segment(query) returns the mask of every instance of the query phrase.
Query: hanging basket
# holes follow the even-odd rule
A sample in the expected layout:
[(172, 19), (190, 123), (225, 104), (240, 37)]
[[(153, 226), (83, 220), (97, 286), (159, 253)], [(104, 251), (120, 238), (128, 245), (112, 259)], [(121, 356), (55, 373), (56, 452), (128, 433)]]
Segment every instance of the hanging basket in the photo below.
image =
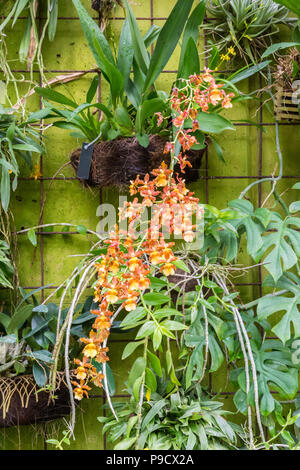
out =
[(57, 373), (56, 389), (54, 393), (54, 399), (51, 398), (50, 392), (46, 391), (38, 392), (39, 388), (36, 383), (32, 375), (23, 375), (12, 377), (0, 377), (0, 427), (9, 427), (17, 425), (25, 425), (32, 424), (43, 421), (53, 420), (64, 416), (70, 413), (70, 399), (64, 371)]
[(290, 88), (290, 89), (279, 88), (275, 95), (274, 107), (275, 115), (276, 120), (280, 122), (283, 121), (300, 121), (299, 109), (298, 104), (293, 102), (293, 98), (295, 95), (295, 91)]
[[(104, 187), (105, 186), (128, 186), (139, 174), (141, 178), (154, 169), (159, 167), (163, 160), (167, 165), (170, 161), (170, 155), (163, 153), (166, 141), (166, 139), (157, 135), (150, 136), (149, 146), (145, 148), (141, 146), (135, 137), (127, 138), (118, 138), (112, 141), (103, 141), (94, 145), (91, 166), (88, 180), (79, 180), (90, 186)], [(202, 158), (206, 150), (206, 148), (199, 150), (189, 150), (186, 154), (193, 168), (185, 167), (185, 173), (181, 173), (179, 165), (175, 165), (175, 171), (188, 183), (197, 181)], [(71, 154), (70, 161), (77, 174), (81, 152), (81, 149), (77, 149)]]

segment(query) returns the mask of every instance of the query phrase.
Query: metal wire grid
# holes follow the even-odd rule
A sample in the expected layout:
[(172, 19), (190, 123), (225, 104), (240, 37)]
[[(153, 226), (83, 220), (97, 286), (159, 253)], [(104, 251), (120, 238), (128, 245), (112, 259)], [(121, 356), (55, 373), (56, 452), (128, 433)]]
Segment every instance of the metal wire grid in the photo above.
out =
[[(206, 150), (204, 162), (204, 174), (199, 176), (199, 180), (205, 181), (205, 195), (206, 203), (209, 203), (210, 196), (209, 191), (209, 180), (236, 180), (249, 179), (258, 180), (271, 176), (262, 174), (263, 162), (263, 133), (262, 126), (275, 126), (275, 122), (264, 122), (263, 117), (263, 103), (261, 98), (260, 103), (258, 137), (257, 166), (258, 174), (254, 176), (219, 175), (209, 175), (209, 149)], [(37, 288), (44, 285), (45, 264), (44, 263), (44, 236), (67, 234), (64, 232), (58, 231), (46, 232), (40, 230), (35, 233), (40, 236), (40, 276), (41, 286), (24, 286), (23, 288), (28, 290)], [(76, 177), (56, 177), (54, 178), (41, 176), (39, 179), (40, 183), (40, 208), (41, 210), (44, 197), (44, 181), (50, 180), (63, 181), (76, 180)], [(150, 4), (150, 16), (142, 17), (137, 17), (137, 21), (149, 21), (151, 25), (157, 20), (164, 21), (168, 18), (154, 15), (154, 0), (149, 0)], [(260, 266), (258, 269), (258, 282), (247, 282), (236, 283), (237, 286), (257, 286), (259, 290), (260, 295), (262, 295), (262, 271)], [(261, 206), (262, 202), (262, 186), (259, 182), (257, 186), (258, 200), (258, 205)], [(106, 402), (105, 393), (95, 394), (90, 396), (91, 399), (102, 399), (104, 405)], [(58, 73), (80, 72), (82, 70), (54, 70), (45, 70), (45, 72)], [(78, 17), (68, 16), (59, 16), (57, 20), (79, 21)], [(40, 33), (42, 29), (43, 23), (46, 19), (40, 12), (38, 17)], [(300, 122), (281, 122), (279, 126), (299, 126)], [(300, 175), (283, 175), (282, 179), (299, 179)], [(44, 434), (44, 449), (47, 449), (47, 428), (45, 425)], [(100, 79), (97, 95), (98, 102), (101, 102), (101, 81)], [(236, 122), (236, 126), (254, 126), (256, 124)], [(220, 395), (226, 397), (232, 396), (235, 392), (221, 392)], [(127, 340), (117, 339), (118, 340), (111, 339), (110, 343), (120, 343), (127, 342)], [(128, 394), (117, 394), (113, 398), (129, 398)], [(43, 176), (43, 157), (41, 154), (40, 159), (40, 165), (41, 173)], [(36, 178), (30, 177), (21, 177), (18, 179), (26, 181), (34, 180)], [(16, 69), (12, 72), (19, 73), (26, 73), (28, 70)], [(99, 201), (102, 202), (103, 198), (102, 190), (100, 188), (99, 195)], [(163, 73), (176, 73), (178, 70), (164, 70)], [(124, 17), (113, 17), (113, 21), (124, 20)], [(104, 434), (104, 451), (107, 447), (106, 437)], [(40, 124), (40, 139), (42, 139), (42, 121)], [(68, 232), (68, 235), (77, 235), (78, 231)], [(99, 17), (92, 17), (99, 25), (100, 23)], [(41, 75), (38, 70), (33, 72), (39, 74), (39, 81), (41, 85)], [(204, 27), (204, 41), (206, 47), (207, 41)], [(212, 380), (210, 375), (209, 383), (212, 393)], [(205, 49), (205, 61), (207, 65), (207, 55)], [(262, 88), (262, 80), (260, 76), (260, 88)], [(42, 100), (40, 97), (40, 108), (42, 108)], [(42, 298), (44, 300), (44, 293), (42, 289)], [(26, 19), (26, 17), (20, 17), (19, 19)], [(48, 288), (54, 289), (55, 285)], [(212, 19), (205, 19), (206, 22)], [(225, 72), (232, 72), (231, 69)], [(43, 224), (43, 218), (40, 223)]]

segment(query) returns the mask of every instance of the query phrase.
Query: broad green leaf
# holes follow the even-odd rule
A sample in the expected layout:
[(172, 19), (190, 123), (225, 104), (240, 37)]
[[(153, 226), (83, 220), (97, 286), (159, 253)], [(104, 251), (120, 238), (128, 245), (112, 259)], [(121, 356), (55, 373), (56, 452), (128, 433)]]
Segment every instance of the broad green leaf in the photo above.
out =
[(137, 334), (136, 339), (138, 339), (146, 337), (151, 335), (154, 331), (156, 327), (156, 323), (153, 321), (147, 321), (142, 325)]
[(99, 75), (97, 74), (93, 79), (86, 96), (86, 99), (87, 103), (91, 104), (96, 94), (99, 83)]
[(197, 116), (197, 120), (199, 124), (201, 131), (207, 133), (217, 134), (222, 132), (226, 130), (231, 130), (235, 131), (236, 129), (234, 125), (227, 119), (215, 113), (210, 113), (200, 112)]
[(14, 150), (24, 151), (28, 152), (32, 152), (41, 153), (40, 150), (40, 148), (33, 145), (31, 145), (26, 143), (24, 144), (13, 144), (12, 146)]
[(290, 204), (289, 209), (290, 213), (292, 213), (292, 214), (300, 211), (300, 201), (294, 201), (294, 202)]
[(161, 326), (163, 326), (169, 330), (178, 331), (183, 330), (188, 328), (187, 326), (179, 322), (171, 320), (166, 320), (161, 323)]
[(16, 6), (17, 6), (14, 16), (14, 19), (12, 23), (12, 27), (14, 26), (16, 21), (20, 15), (21, 13), (28, 4), (30, 0), (20, 0), (16, 2)]
[(138, 341), (134, 342), (131, 342), (126, 345), (123, 351), (122, 357), (122, 361), (123, 360), (130, 356), (137, 348), (138, 347), (144, 344), (144, 341)]
[(219, 144), (217, 140), (212, 136), (210, 136), (210, 139), (214, 146), (216, 153), (220, 160), (224, 163), (226, 163), (224, 157), (222, 148)]
[(120, 126), (124, 127), (131, 131), (133, 127), (133, 125), (129, 114), (125, 108), (121, 106), (119, 106), (115, 111), (115, 118), (117, 122)]
[(138, 357), (135, 361), (132, 367), (129, 375), (128, 382), (129, 387), (132, 387), (137, 379), (141, 377), (143, 374), (146, 368), (146, 360), (142, 357)]
[(147, 148), (149, 144), (150, 140), (149, 141), (149, 136), (146, 134), (142, 134), (136, 133), (136, 137), (139, 143), (142, 147)]
[(157, 391), (157, 383), (156, 378), (154, 374), (151, 369), (147, 368), (146, 369), (145, 382), (146, 386), (150, 389), (152, 393)]
[(245, 200), (238, 199), (229, 202), (228, 206), (240, 211), (241, 217), (235, 225), (237, 229), (243, 226), (246, 232), (247, 242), (247, 251), (250, 255), (254, 255), (263, 245), (263, 240), (261, 236), (262, 228), (257, 224), (253, 218), (254, 216), (253, 205), (249, 201)]
[(285, 312), (280, 321), (273, 326), (272, 330), (281, 340), (284, 344), (291, 338), (292, 324), (295, 337), (300, 337), (300, 280), (296, 276), (293, 280), (292, 277), (282, 276), (277, 283), (278, 287), (286, 290), (290, 293), (292, 293), (292, 298), (290, 295), (286, 297), (282, 296), (268, 295), (259, 299), (257, 310), (258, 319), (261, 320), (266, 319), (275, 313)]
[(210, 58), (209, 65), (208, 64), (209, 69), (214, 70), (217, 66), (219, 62), (220, 58), (220, 54), (218, 48), (215, 46), (213, 46), (213, 47)]
[(136, 131), (139, 135), (144, 133), (145, 126), (145, 122), (148, 118), (153, 116), (156, 112), (163, 111), (165, 107), (165, 105), (164, 101), (159, 98), (155, 98), (145, 101), (139, 106), (136, 119)]
[(163, 398), (162, 400), (157, 401), (146, 415), (142, 422), (142, 424), (141, 428), (143, 429), (147, 427), (148, 425), (152, 420), (166, 404), (166, 402)]
[(183, 78), (188, 79), (191, 75), (200, 73), (200, 65), (199, 54), (195, 41), (191, 38), (190, 38), (187, 44), (185, 54), (183, 60), (182, 66), (179, 74), (177, 75), (181, 78)]
[[(269, 391), (276, 390), (279, 395), (272, 395), (275, 402), (278, 396), (279, 399), (289, 400), (294, 398), (297, 392), (298, 384), (298, 370), (293, 365), (291, 359), (291, 352), (289, 348), (284, 348), (279, 340), (265, 340), (259, 347), (255, 342), (251, 342), (251, 346), (254, 356), (258, 377), (258, 390), (260, 402), (260, 408), (263, 415), (268, 416), (273, 410), (273, 402)], [(252, 382), (250, 390), (247, 400), (254, 407), (254, 398), (253, 383)], [(244, 391), (239, 390), (236, 395), (242, 394), (238, 402), (243, 408), (245, 414), (246, 412), (246, 404), (242, 405), (242, 396), (245, 396)], [(235, 376), (240, 379), (241, 374), (245, 375), (244, 369), (239, 369), (234, 371)], [(241, 382), (245, 383), (245, 379)]]
[(151, 26), (147, 32), (144, 36), (144, 42), (147, 49), (155, 42), (162, 28), (156, 25), (151, 25)]
[(10, 175), (8, 170), (6, 167), (2, 166), (1, 177), (0, 191), (1, 199), (1, 203), (4, 211), (7, 212), (9, 204), (10, 198)]
[(135, 381), (132, 387), (132, 394), (136, 401), (137, 402), (139, 402), (140, 398), (141, 385), (142, 385), (143, 380), (143, 376), (139, 376)]
[(148, 357), (150, 361), (151, 366), (155, 373), (160, 377), (162, 376), (162, 370), (160, 360), (157, 356), (149, 351), (147, 351)]
[(161, 343), (162, 339), (162, 335), (161, 330), (159, 327), (157, 327), (153, 335), (152, 342), (153, 340), (153, 348), (155, 352), (159, 347)]
[(121, 326), (124, 330), (125, 329), (131, 328), (137, 326), (138, 322), (139, 322), (146, 316), (146, 312), (143, 307), (138, 307), (138, 308), (132, 311), (128, 314), (126, 316), (122, 322), (121, 321)]
[(49, 19), (48, 32), (48, 37), (50, 41), (53, 41), (56, 33), (57, 24), (58, 12), (58, 0), (53, 0), (51, 5), (52, 7), (50, 11)]
[(157, 320), (158, 320), (165, 317), (172, 316), (183, 316), (183, 313), (173, 308), (167, 307), (160, 309), (154, 311), (154, 315)]
[(39, 350), (37, 351), (33, 351), (28, 355), (31, 355), (36, 359), (39, 361), (42, 361), (46, 363), (54, 363), (53, 359), (52, 358), (52, 354), (47, 350)]
[(94, 38), (93, 43), (94, 41), (94, 47), (97, 52), (97, 54), (101, 61), (101, 66), (98, 60), (98, 64), (101, 70), (105, 75), (110, 84), (112, 100), (114, 105), (115, 106), (119, 97), (121, 97), (124, 90), (124, 79), (121, 73), (115, 65), (114, 63), (107, 59), (103, 50), (100, 43)]
[(127, 16), (130, 27), (132, 43), (133, 48), (134, 52), (134, 57), (137, 63), (139, 68), (144, 75), (146, 76), (150, 60), (148, 53), (142, 36), (139, 30), (137, 21), (131, 8), (127, 0), (124, 0)]
[(47, 379), (47, 371), (46, 367), (42, 367), (41, 365), (36, 362), (34, 362), (32, 368), (33, 375), (36, 382), (39, 387), (43, 387), (46, 385)]
[(186, 263), (182, 260), (180, 259), (178, 259), (172, 263), (178, 268), (179, 269), (180, 269), (185, 272), (190, 273), (190, 270)]
[(3, 327), (4, 325), (5, 330), (6, 330), (10, 321), (10, 316), (2, 312), (0, 312), (0, 323)]

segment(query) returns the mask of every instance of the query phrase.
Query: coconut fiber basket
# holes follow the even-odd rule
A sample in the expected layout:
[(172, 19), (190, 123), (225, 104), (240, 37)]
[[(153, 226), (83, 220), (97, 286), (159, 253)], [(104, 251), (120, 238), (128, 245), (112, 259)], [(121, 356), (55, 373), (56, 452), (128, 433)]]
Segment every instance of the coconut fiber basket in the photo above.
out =
[(0, 377), (0, 427), (8, 427), (18, 425), (24, 425), (33, 424), (42, 421), (47, 421), (56, 419), (64, 416), (70, 414), (70, 402), (69, 391), (65, 379), (65, 374), (62, 372), (57, 373), (56, 389), (54, 393), (55, 399), (51, 399), (50, 392), (46, 391), (37, 392), (39, 388), (36, 384), (32, 375), (23, 375), (12, 377)]
[[(163, 160), (167, 165), (170, 161), (170, 154), (163, 154), (166, 139), (157, 135), (150, 136), (149, 146), (145, 148), (141, 146), (135, 137), (125, 138), (118, 138), (112, 141), (101, 141), (93, 146), (91, 165), (88, 178), (82, 182), (90, 186), (104, 187), (105, 186), (128, 186), (139, 174), (141, 178), (154, 169), (159, 167)], [(181, 173), (179, 165), (175, 165), (175, 172), (188, 183), (197, 181), (199, 176), (199, 170), (203, 156), (206, 150), (206, 147), (200, 150), (191, 150), (186, 153), (192, 167), (185, 167), (185, 173)], [(71, 154), (70, 161), (77, 174), (80, 158), (85, 158), (81, 154), (81, 149), (77, 149)]]
[(276, 120), (280, 122), (285, 121), (300, 121), (300, 119), (298, 103), (294, 101), (295, 96), (298, 100), (299, 98), (296, 91), (291, 89), (286, 89), (280, 88), (276, 93), (274, 103), (275, 116)]

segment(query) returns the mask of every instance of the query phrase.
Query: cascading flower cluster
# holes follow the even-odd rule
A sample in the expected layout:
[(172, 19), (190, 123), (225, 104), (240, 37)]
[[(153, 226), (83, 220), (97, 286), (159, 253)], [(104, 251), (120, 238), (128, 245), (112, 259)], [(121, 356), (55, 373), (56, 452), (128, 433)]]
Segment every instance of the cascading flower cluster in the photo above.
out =
[[(208, 69), (202, 75), (192, 75), (181, 89), (175, 87), (170, 98), (171, 108), (174, 113), (173, 122), (175, 130), (174, 140), (166, 144), (164, 152), (172, 154), (170, 168), (163, 162), (160, 167), (141, 179), (139, 175), (131, 184), (129, 189), (133, 200), (125, 203), (119, 210), (119, 217), (121, 221), (127, 220), (127, 230), (122, 230), (117, 226), (115, 230), (105, 242), (107, 249), (96, 264), (97, 276), (94, 299), (99, 305), (98, 309), (90, 311), (96, 316), (89, 338), (80, 338), (84, 345), (82, 361), (75, 359), (77, 367), (75, 374), (78, 381), (73, 381), (75, 398), (80, 399), (88, 395), (90, 381), (101, 388), (104, 375), (96, 368), (95, 363), (102, 364), (108, 361), (106, 342), (110, 333), (111, 319), (117, 307), (130, 312), (135, 310), (142, 295), (150, 286), (149, 275), (158, 271), (167, 277), (175, 273), (176, 267), (174, 263), (177, 259), (172, 249), (175, 243), (166, 241), (165, 233), (189, 242), (194, 240), (196, 226), (193, 222), (193, 217), (202, 218), (203, 210), (194, 194), (187, 189), (184, 180), (174, 173), (174, 164), (179, 161), (182, 171), (189, 163), (186, 156), (182, 154), (198, 142), (192, 133), (199, 129), (197, 115), (200, 109), (208, 113), (210, 107), (221, 103), (225, 108), (230, 106), (231, 95), (226, 95), (221, 85), (217, 85)], [(183, 151), (176, 155), (175, 150), (177, 140), (180, 144)], [(148, 211), (152, 212), (145, 222), (141, 217)], [(185, 130), (185, 123), (192, 121), (192, 127)], [(164, 117), (158, 112), (157, 117), (160, 122)], [(137, 226), (141, 231), (137, 233)]]

